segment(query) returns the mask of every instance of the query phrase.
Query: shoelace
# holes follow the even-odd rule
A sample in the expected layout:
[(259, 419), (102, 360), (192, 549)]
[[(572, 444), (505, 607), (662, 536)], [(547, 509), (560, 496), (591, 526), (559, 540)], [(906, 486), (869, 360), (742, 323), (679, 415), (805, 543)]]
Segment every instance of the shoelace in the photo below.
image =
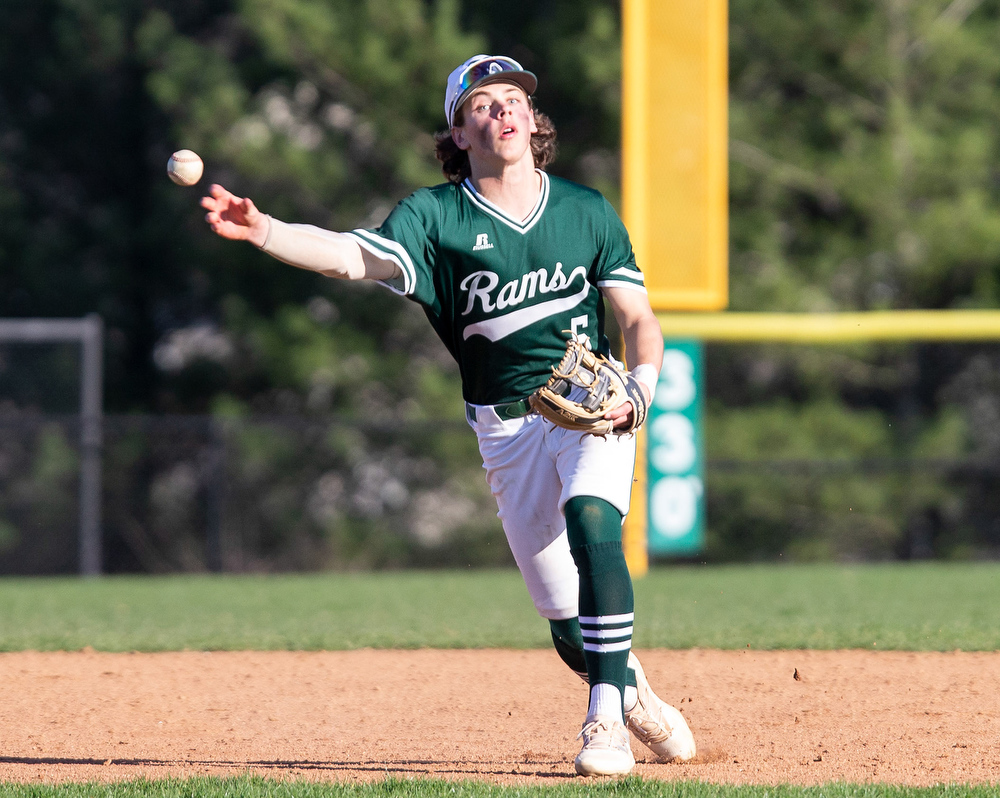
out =
[(674, 731), (669, 724), (662, 720), (656, 720), (639, 699), (634, 708), (627, 716), (627, 722), (632, 731), (642, 737), (644, 741), (657, 743), (668, 739)]
[(601, 730), (609, 735), (613, 737), (615, 730), (613, 724), (609, 725), (608, 722), (602, 719), (598, 719), (585, 724), (575, 739), (579, 739), (585, 736), (589, 739), (595, 735), (601, 733)]

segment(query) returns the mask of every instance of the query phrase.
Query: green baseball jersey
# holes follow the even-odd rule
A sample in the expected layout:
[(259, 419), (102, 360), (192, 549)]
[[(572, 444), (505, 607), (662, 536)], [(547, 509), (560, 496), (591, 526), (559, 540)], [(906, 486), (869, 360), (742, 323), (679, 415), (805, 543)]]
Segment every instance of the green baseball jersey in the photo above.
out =
[(460, 366), (465, 400), (475, 404), (498, 404), (526, 397), (546, 381), (564, 353), (569, 331), (588, 336), (594, 350), (608, 353), (601, 288), (622, 287), (645, 292), (642, 274), (636, 264), (626, 229), (612, 207), (599, 192), (540, 172), (541, 189), (536, 206), (525, 219), (516, 220), (478, 193), (470, 180), (420, 189), (399, 203), (379, 228), (348, 233), (365, 249), (396, 262), (402, 275), (385, 285), (419, 303), (439, 336)]

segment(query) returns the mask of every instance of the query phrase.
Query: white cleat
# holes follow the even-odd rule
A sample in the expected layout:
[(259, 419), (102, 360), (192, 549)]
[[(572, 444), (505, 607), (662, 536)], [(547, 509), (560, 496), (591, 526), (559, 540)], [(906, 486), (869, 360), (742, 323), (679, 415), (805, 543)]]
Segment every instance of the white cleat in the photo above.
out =
[(635, 764), (635, 760), (631, 750), (628, 730), (622, 722), (612, 717), (597, 716), (586, 721), (578, 737), (583, 737), (583, 747), (575, 762), (576, 773), (583, 776), (624, 776), (631, 772)]
[(638, 700), (632, 710), (625, 713), (627, 728), (662, 761), (689, 762), (696, 754), (696, 744), (692, 733), (682, 714), (675, 708), (657, 697), (646, 679), (638, 658), (630, 652), (628, 666), (635, 671), (637, 684)]

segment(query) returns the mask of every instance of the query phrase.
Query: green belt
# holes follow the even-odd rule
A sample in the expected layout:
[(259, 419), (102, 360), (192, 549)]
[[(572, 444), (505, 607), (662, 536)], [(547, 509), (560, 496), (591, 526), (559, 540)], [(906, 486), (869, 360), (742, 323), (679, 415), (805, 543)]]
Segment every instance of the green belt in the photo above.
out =
[[(528, 399), (524, 398), (513, 402), (493, 405), (492, 408), (500, 419), (505, 421), (520, 418), (533, 412)], [(476, 407), (468, 402), (466, 405), (468, 421), (473, 424), (476, 420)]]

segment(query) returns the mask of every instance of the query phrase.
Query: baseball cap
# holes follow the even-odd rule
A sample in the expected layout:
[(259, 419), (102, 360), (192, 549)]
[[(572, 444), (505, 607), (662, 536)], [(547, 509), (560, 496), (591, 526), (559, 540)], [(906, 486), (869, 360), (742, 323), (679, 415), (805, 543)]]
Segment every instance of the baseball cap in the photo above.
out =
[(509, 82), (520, 86), (530, 97), (537, 89), (537, 76), (526, 70), (516, 61), (507, 57), (480, 54), (472, 57), (458, 67), (449, 75), (445, 99), (445, 112), (449, 127), (454, 126), (454, 115), (457, 110), (473, 91), (484, 84), (496, 82)]

